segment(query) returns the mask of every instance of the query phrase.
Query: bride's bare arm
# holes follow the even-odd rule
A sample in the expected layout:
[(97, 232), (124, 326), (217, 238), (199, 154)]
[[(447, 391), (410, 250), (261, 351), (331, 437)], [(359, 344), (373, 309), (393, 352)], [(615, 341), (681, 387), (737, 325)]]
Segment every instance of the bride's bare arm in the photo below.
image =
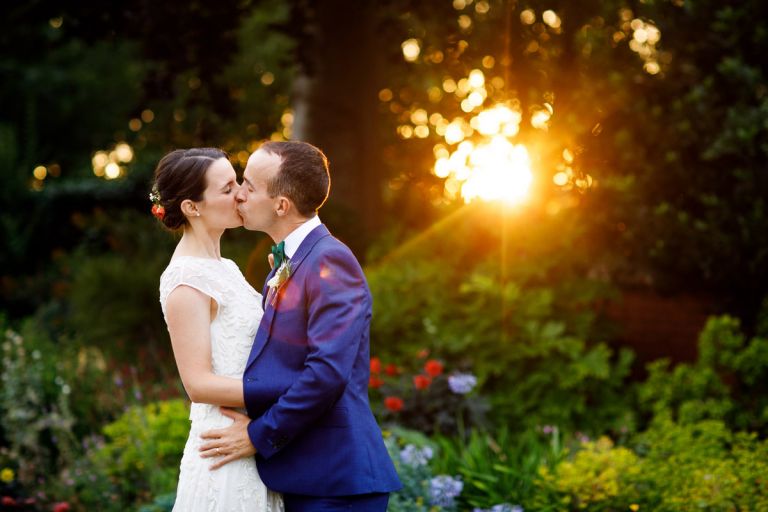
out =
[(210, 297), (191, 287), (182, 285), (173, 290), (169, 295), (166, 302), (166, 316), (175, 359), (184, 388), (193, 402), (233, 407), (244, 407), (243, 389), (242, 380), (214, 374), (212, 368), (211, 339), (210, 341), (211, 306), (215, 303)]

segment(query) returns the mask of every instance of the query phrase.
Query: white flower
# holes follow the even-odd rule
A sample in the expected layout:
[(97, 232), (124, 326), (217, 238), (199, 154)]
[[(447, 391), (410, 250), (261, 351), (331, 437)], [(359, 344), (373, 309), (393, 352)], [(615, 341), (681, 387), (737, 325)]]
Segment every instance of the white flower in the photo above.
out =
[(287, 281), (291, 274), (291, 269), (289, 261), (283, 261), (280, 266), (273, 276), (273, 277), (269, 279), (267, 283), (268, 287), (272, 290), (278, 289), (283, 283)]

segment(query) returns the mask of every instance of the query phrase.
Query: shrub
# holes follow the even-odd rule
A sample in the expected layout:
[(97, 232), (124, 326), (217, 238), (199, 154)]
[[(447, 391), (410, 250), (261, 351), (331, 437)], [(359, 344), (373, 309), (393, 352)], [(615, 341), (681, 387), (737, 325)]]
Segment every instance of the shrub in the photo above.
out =
[(643, 490), (643, 501), (649, 509), (665, 512), (693, 510), (768, 510), (768, 442), (758, 440), (755, 434), (732, 433), (722, 421), (709, 420), (688, 424), (679, 424), (660, 417), (651, 428), (638, 437), (637, 452), (643, 455), (640, 477), (637, 481), (638, 488)]
[(569, 457), (552, 467), (541, 466), (540, 492), (526, 505), (535, 510), (553, 509), (558, 510), (652, 510), (660, 512), (711, 510), (768, 510), (768, 441), (761, 441), (753, 434), (731, 432), (723, 422), (715, 420), (681, 424), (659, 416), (648, 430), (638, 435), (630, 446), (614, 446), (610, 439), (602, 438), (596, 442), (586, 442)]
[(726, 315), (709, 319), (699, 338), (699, 357), (693, 364), (680, 364), (673, 368), (666, 359), (649, 364), (649, 377), (638, 389), (640, 410), (649, 416), (662, 415), (683, 423), (697, 422), (706, 419), (724, 420), (732, 429), (755, 431), (768, 435), (768, 339), (756, 337), (749, 340), (741, 333), (739, 321)]
[(75, 460), (77, 451), (77, 440), (73, 434), (76, 419), (72, 412), (72, 393), (74, 382), (61, 372), (61, 364), (57, 347), (45, 337), (35, 335), (28, 327), (24, 336), (10, 329), (5, 329), (2, 345), (2, 367), (0, 371), (0, 437), (3, 441), (5, 464), (14, 465), (19, 482), (28, 489), (38, 488), (40, 480), (44, 481)]
[(540, 469), (541, 487), (546, 488), (561, 496), (556, 501), (571, 510), (588, 510), (592, 511), (627, 510), (631, 504), (637, 504), (638, 492), (635, 483), (640, 471), (638, 455), (624, 447), (615, 447), (609, 438), (602, 437), (596, 441), (587, 441), (583, 443), (580, 450), (570, 459), (561, 461), (551, 472), (545, 465)]
[(481, 509), (498, 510), (503, 504), (529, 503), (539, 490), (537, 484), (539, 469), (542, 465), (555, 465), (564, 455), (559, 429), (554, 428), (541, 432), (530, 430), (520, 434), (513, 433), (505, 426), (492, 433), (475, 429), (467, 438), (438, 436), (434, 440), (437, 447), (436, 456), (432, 465), (435, 472), (457, 471), (464, 483), (463, 491), (459, 499), (462, 510)]
[[(116, 421), (105, 426), (103, 430), (106, 441), (92, 453), (89, 459), (96, 471), (108, 477), (122, 506), (149, 501), (155, 497), (175, 491), (179, 472), (179, 465), (189, 431), (189, 410), (187, 402), (182, 399), (151, 403), (142, 407), (132, 406)], [(95, 499), (103, 500), (103, 496)]]
[(447, 373), (442, 363), (436, 359), (427, 359), (427, 351), (422, 351), (421, 355), (405, 365), (383, 364), (377, 356), (371, 359), (371, 374), (369, 385), (372, 407), (377, 416), (384, 422), (396, 422), (399, 426), (420, 431), (427, 434), (440, 433), (447, 435), (457, 435), (476, 426), (486, 425), (486, 415), (489, 407), (487, 401), (474, 390), (477, 380), (475, 376), (469, 373), (455, 372)]
[[(367, 269), (375, 306), (371, 335), (373, 349), (382, 359), (406, 361), (422, 347), (430, 348), (454, 368), (472, 368), (479, 381), (480, 391), (491, 398), (496, 419), (521, 431), (543, 423), (599, 431), (632, 426), (631, 395), (626, 392), (625, 385), (633, 357), (629, 350), (615, 351), (601, 341), (607, 332), (595, 314), (596, 303), (614, 293), (605, 281), (589, 277), (593, 261), (584, 247), (578, 245), (579, 229), (577, 225), (563, 226), (564, 219), (554, 220), (533, 215), (506, 218), (506, 229), (491, 209), (473, 207), (443, 221), (424, 236), (406, 244)], [(526, 228), (536, 222), (536, 230)]]

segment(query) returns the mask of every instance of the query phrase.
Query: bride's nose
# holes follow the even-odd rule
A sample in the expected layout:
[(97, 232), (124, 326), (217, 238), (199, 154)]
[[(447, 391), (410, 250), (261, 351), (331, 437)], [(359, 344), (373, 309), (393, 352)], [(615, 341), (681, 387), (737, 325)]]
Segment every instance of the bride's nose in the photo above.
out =
[(237, 186), (237, 189), (235, 193), (235, 197), (236, 201), (240, 202), (244, 202), (245, 201), (245, 197), (244, 188), (241, 184), (240, 186)]

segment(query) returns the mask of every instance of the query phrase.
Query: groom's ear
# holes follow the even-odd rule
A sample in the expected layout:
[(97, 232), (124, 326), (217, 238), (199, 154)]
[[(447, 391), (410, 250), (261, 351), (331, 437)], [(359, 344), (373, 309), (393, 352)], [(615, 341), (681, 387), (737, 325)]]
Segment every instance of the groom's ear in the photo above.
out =
[(283, 196), (278, 196), (277, 199), (276, 213), (279, 217), (283, 217), (289, 214), (293, 208), (293, 204), (291, 202), (287, 197)]

